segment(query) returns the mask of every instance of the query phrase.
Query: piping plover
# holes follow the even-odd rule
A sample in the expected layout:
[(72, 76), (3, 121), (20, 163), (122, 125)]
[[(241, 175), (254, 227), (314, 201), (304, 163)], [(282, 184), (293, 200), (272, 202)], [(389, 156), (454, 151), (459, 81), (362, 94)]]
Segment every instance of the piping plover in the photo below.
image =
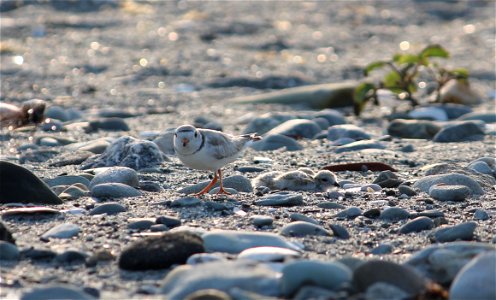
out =
[(219, 179), (220, 187), (218, 194), (230, 194), (223, 188), (221, 168), (225, 165), (234, 161), (242, 154), (249, 142), (262, 139), (255, 134), (248, 134), (236, 136), (217, 131), (206, 129), (198, 129), (191, 125), (184, 125), (177, 128), (174, 135), (174, 148), (178, 157), (184, 165), (194, 169), (214, 171), (214, 178), (206, 187), (196, 194), (197, 196), (207, 193), (215, 184)]
[(265, 186), (272, 190), (310, 191), (321, 192), (328, 190), (332, 186), (338, 186), (335, 174), (326, 170), (322, 170), (316, 173), (307, 168), (302, 168), (295, 171), (284, 172), (274, 171), (265, 173), (260, 175), (253, 180), (254, 187)]

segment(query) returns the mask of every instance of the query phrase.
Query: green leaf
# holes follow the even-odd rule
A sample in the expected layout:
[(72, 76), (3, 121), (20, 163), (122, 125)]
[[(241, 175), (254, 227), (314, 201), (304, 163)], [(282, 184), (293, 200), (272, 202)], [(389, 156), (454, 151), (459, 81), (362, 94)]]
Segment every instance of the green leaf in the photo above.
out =
[(355, 88), (354, 93), (354, 112), (358, 117), (363, 110), (365, 106), (365, 105), (370, 98), (370, 92), (376, 89), (375, 85), (365, 82), (360, 84)]
[(384, 87), (389, 89), (397, 87), (399, 87), (399, 82), (400, 84), (401, 79), (400, 75), (395, 71), (392, 71), (385, 75), (383, 79)]
[(426, 58), (431, 57), (435, 57), (448, 58), (450, 53), (441, 46), (436, 44), (434, 45), (430, 45), (425, 48), (420, 52), (419, 57), (423, 59)]
[(364, 69), (364, 75), (367, 76), (373, 70), (381, 68), (387, 64), (387, 62), (383, 61), (376, 61), (367, 65)]
[(395, 62), (399, 64), (414, 64), (419, 62), (420, 60), (420, 59), (417, 55), (409, 54), (396, 54), (393, 59), (394, 61)]
[(467, 79), (469, 77), (469, 73), (467, 69), (463, 68), (459, 68), (452, 70), (450, 73), (454, 75), (457, 79)]

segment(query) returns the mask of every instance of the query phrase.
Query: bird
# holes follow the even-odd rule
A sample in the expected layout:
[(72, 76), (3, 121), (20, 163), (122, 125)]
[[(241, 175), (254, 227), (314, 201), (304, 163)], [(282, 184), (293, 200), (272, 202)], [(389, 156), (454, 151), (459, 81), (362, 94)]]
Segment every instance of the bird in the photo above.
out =
[(231, 194), (223, 188), (222, 167), (238, 159), (251, 142), (261, 140), (261, 137), (254, 133), (250, 134), (238, 135), (237, 136), (213, 130), (196, 128), (191, 125), (183, 125), (176, 128), (174, 135), (174, 149), (181, 162), (188, 167), (193, 169), (213, 171), (214, 177), (210, 183), (203, 189), (195, 195), (198, 196), (205, 194), (219, 181), (220, 188), (217, 194)]
[(252, 183), (255, 187), (265, 186), (272, 190), (310, 191), (321, 192), (327, 191), (331, 186), (338, 186), (336, 175), (330, 171), (324, 170), (319, 171), (316, 173), (307, 168), (301, 168), (297, 170), (287, 172), (273, 171), (261, 174), (254, 179)]
[(33, 124), (37, 125), (43, 122), (45, 118), (44, 114), (45, 112), (46, 105), (45, 101), (38, 99), (33, 99), (24, 102), (19, 106), (2, 102), (0, 102), (0, 128), (7, 127), (13, 129), (21, 127), (28, 125)]

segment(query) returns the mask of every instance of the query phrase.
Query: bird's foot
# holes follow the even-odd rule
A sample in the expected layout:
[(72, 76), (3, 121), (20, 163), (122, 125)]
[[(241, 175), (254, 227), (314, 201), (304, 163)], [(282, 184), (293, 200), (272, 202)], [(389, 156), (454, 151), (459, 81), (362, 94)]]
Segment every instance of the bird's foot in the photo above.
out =
[(216, 194), (218, 195), (222, 194), (227, 195), (231, 195), (231, 193), (227, 191), (222, 187), (220, 187), (218, 192)]

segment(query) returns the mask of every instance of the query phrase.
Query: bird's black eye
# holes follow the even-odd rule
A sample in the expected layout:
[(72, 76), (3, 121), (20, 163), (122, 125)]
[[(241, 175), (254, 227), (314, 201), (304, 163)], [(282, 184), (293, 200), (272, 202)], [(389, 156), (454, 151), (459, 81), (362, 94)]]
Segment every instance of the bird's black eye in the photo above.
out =
[(197, 134), (199, 133), (195, 132), (194, 136), (195, 138), (199, 135)]

